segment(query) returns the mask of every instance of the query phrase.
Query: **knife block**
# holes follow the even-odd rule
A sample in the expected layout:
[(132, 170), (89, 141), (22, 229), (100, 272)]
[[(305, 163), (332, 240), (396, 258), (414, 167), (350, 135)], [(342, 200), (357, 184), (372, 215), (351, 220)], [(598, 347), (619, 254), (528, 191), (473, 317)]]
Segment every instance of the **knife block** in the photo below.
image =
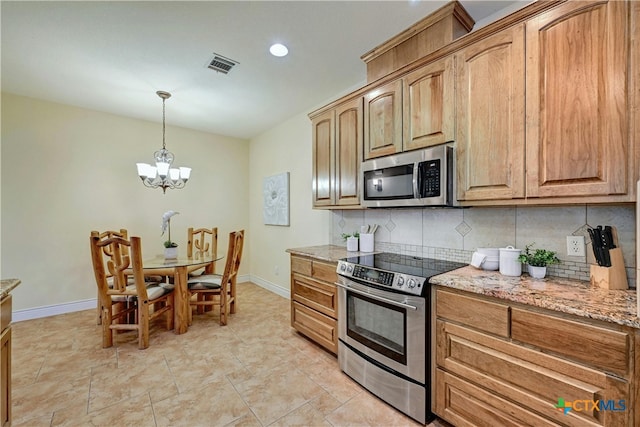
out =
[(606, 267), (595, 265), (591, 265), (590, 270), (590, 280), (591, 286), (604, 289), (617, 290), (624, 290), (628, 289), (628, 283), (627, 276), (621, 249), (619, 248), (613, 248), (609, 252), (611, 263), (611, 267)]

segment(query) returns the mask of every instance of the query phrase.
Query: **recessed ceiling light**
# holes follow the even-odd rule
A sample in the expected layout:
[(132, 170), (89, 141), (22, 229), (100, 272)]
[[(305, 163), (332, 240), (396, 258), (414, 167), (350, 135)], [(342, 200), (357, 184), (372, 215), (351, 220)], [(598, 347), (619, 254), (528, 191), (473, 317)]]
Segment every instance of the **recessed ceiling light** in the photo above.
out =
[(276, 43), (271, 46), (269, 50), (271, 54), (277, 57), (282, 57), (287, 55), (288, 53), (288, 48), (280, 43)]

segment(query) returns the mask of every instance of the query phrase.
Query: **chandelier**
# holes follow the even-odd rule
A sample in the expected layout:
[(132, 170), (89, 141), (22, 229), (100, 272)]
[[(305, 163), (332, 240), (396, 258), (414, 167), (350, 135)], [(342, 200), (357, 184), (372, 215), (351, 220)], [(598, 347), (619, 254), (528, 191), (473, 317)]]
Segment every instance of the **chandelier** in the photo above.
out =
[(154, 152), (155, 166), (152, 166), (146, 163), (136, 163), (138, 174), (145, 186), (151, 188), (162, 188), (164, 194), (167, 188), (174, 189), (183, 188), (190, 177), (191, 169), (187, 167), (171, 168), (174, 159), (174, 155), (166, 149), (165, 138), (165, 100), (172, 96), (169, 92), (157, 91), (156, 94), (162, 99), (163, 105), (163, 109), (162, 130), (163, 134), (162, 143), (162, 149)]

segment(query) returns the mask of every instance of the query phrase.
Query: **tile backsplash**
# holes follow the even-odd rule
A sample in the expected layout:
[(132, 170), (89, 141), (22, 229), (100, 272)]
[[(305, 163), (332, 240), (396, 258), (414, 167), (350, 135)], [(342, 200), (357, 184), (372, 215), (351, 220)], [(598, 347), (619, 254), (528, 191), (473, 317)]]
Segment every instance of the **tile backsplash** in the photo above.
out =
[[(338, 210), (332, 212), (332, 244), (347, 246), (340, 234), (358, 232), (362, 225), (379, 225), (375, 235), (375, 250), (466, 262), (470, 261), (472, 253), (479, 247), (505, 247), (509, 245), (524, 249), (527, 244), (534, 243), (533, 247), (556, 251), (562, 263), (548, 267), (548, 275), (589, 280), (590, 264), (595, 264), (590, 238), (586, 228), (601, 225), (611, 225), (617, 229), (619, 244), (622, 250), (630, 286), (635, 288), (635, 206), (631, 204), (618, 205), (591, 205), (544, 207), (501, 207), (398, 209)], [(585, 237), (586, 257), (567, 256), (566, 236), (580, 235)]]

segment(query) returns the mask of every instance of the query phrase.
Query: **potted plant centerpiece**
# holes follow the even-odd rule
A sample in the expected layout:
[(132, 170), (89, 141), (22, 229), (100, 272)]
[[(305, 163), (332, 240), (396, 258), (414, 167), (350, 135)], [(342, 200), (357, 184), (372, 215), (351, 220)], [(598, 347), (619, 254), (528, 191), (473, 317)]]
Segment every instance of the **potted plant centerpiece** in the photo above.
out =
[(176, 259), (178, 255), (177, 243), (171, 240), (171, 230), (170, 225), (171, 217), (179, 213), (171, 210), (164, 213), (162, 217), (162, 235), (164, 235), (165, 231), (168, 231), (168, 237), (164, 244), (165, 249), (164, 252), (165, 259)]
[(544, 278), (546, 275), (546, 269), (548, 265), (555, 264), (559, 264), (561, 261), (556, 257), (556, 252), (543, 249), (537, 249), (533, 250), (532, 247), (535, 243), (531, 243), (525, 247), (525, 253), (520, 255), (517, 260), (523, 264), (527, 264), (528, 272), (531, 277), (536, 278)]
[(358, 251), (359, 233), (357, 232), (351, 233), (353, 234), (344, 233), (341, 235), (343, 239), (347, 242), (347, 251)]

